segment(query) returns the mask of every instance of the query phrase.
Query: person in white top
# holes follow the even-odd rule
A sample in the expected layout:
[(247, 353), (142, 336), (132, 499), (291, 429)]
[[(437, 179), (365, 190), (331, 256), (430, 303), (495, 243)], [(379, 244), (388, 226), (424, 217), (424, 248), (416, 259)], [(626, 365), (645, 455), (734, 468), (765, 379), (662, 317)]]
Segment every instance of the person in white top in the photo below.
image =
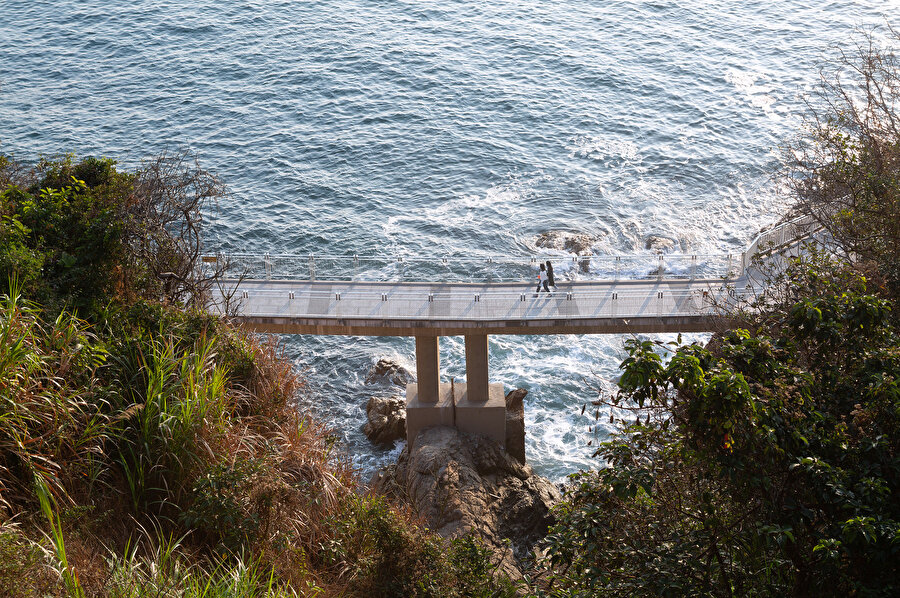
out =
[(538, 278), (538, 284), (535, 293), (539, 293), (541, 290), (542, 285), (544, 290), (544, 291), (548, 293), (550, 292), (548, 284), (548, 277), (545, 265), (541, 262), (540, 266)]

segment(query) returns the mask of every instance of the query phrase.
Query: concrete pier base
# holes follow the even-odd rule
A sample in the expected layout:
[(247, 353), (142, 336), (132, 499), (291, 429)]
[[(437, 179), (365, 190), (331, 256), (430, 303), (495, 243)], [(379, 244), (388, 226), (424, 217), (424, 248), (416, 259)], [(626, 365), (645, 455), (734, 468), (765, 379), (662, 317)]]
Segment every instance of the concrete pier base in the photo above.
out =
[(422, 402), (438, 402), (441, 392), (439, 378), (440, 367), (439, 348), (439, 336), (415, 336), (418, 397)]
[(455, 412), (454, 399), (450, 384), (444, 383), (439, 385), (438, 400), (433, 402), (429, 397), (420, 397), (418, 383), (408, 383), (406, 393), (406, 422), (408, 446), (411, 448), (418, 433), (424, 428), (434, 426), (448, 426), (453, 427), (455, 423)]
[(489, 401), (489, 383), (488, 364), (489, 344), (487, 335), (465, 335), (466, 382), (469, 399), (473, 401)]
[(500, 446), (505, 448), (506, 434), (506, 405), (503, 384), (490, 384), (487, 400), (476, 400), (481, 397), (471, 396), (466, 383), (455, 383), (455, 408), (456, 428), (463, 432), (479, 434), (489, 437)]

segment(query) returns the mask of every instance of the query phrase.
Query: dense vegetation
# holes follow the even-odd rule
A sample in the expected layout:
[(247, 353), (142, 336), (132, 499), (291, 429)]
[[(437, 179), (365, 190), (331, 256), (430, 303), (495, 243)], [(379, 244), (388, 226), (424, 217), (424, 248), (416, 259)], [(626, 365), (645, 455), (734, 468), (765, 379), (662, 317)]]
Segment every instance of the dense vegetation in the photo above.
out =
[(810, 100), (811, 114), (804, 135), (790, 150), (786, 161), (799, 212), (815, 218), (835, 241), (826, 255), (812, 251), (781, 273), (772, 271), (769, 289), (741, 313), (732, 315), (730, 328), (704, 346), (631, 339), (615, 396), (601, 398), (622, 423), (620, 431), (595, 454), (607, 467), (575, 476), (547, 543), (550, 564), (548, 593), (558, 596), (894, 596), (900, 594), (900, 258), (900, 66), (893, 53), (867, 36), (857, 50), (823, 69), (821, 86)]
[(215, 274), (198, 270), (203, 205), (225, 193), (218, 180), (182, 155), (160, 157), (135, 172), (121, 172), (110, 159), (44, 160), (29, 168), (0, 156), (0, 596), (500, 596), (512, 591), (508, 582), (494, 581), (486, 551), (472, 539), (446, 545), (385, 499), (358, 491), (358, 480), (335, 451), (333, 438), (295, 404), (301, 382), (274, 342), (243, 333), (199, 310)]

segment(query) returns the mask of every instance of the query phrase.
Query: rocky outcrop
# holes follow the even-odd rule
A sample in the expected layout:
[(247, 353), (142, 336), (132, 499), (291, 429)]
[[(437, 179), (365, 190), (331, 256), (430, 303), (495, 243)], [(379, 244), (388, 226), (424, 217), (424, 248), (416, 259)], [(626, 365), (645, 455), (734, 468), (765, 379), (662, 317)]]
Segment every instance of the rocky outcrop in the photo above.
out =
[(553, 519), (549, 508), (560, 499), (559, 489), (549, 481), (534, 474), (531, 468), (510, 455), (492, 441), (482, 436), (472, 436), (448, 427), (434, 427), (423, 430), (416, 438), (412, 452), (405, 449), (396, 464), (380, 472), (373, 481), (375, 489), (397, 495), (408, 501), (435, 532), (448, 539), (474, 533), (492, 550), (499, 570), (514, 579), (522, 578), (519, 565), (522, 560), (529, 558), (537, 541), (544, 537)]
[(368, 422), (362, 426), (362, 430), (369, 440), (376, 444), (387, 445), (394, 443), (397, 439), (406, 439), (406, 421), (405, 400), (400, 397), (385, 398), (381, 397), (371, 397), (367, 404), (366, 409)]
[(649, 235), (645, 241), (645, 248), (651, 250), (662, 253), (673, 251), (678, 245), (677, 241), (673, 239), (656, 235)]
[(404, 367), (393, 360), (382, 358), (372, 367), (365, 380), (365, 384), (371, 384), (386, 380), (394, 385), (404, 386), (408, 383), (415, 381), (415, 376)]
[[(535, 246), (541, 248), (567, 251), (575, 254), (579, 256), (590, 256), (592, 253), (592, 246), (597, 241), (596, 237), (587, 234), (568, 231), (554, 230), (539, 233), (535, 240)], [(581, 270), (585, 272), (589, 271), (590, 259), (586, 257), (578, 261)]]
[(559, 250), (563, 250), (580, 255), (590, 255), (592, 246), (596, 242), (597, 238), (584, 233), (556, 230), (551, 230), (539, 234), (534, 242), (536, 246), (542, 248)]
[(525, 464), (525, 440), (524, 409), (523, 400), (528, 391), (524, 389), (515, 389), (507, 394), (505, 398), (506, 404), (506, 431), (505, 442), (507, 454), (515, 459), (521, 464)]

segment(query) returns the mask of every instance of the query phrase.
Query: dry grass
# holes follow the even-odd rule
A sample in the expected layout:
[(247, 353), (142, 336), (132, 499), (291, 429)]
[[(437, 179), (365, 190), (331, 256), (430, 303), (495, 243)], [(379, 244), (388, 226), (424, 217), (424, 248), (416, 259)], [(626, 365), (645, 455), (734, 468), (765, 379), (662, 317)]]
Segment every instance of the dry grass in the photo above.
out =
[[(0, 299), (0, 499), (7, 523), (0, 531), (0, 591), (12, 595), (125, 597), (162, 596), (469, 596), (457, 587), (460, 575), (441, 541), (427, 533), (408, 511), (398, 510), (380, 497), (358, 494), (359, 483), (347, 461), (336, 454), (328, 428), (299, 410), (294, 399), (303, 382), (273, 338), (262, 338), (225, 326), (214, 330), (182, 313), (180, 325), (158, 326), (162, 332), (130, 331), (125, 342), (115, 335), (97, 339), (83, 321), (64, 315), (47, 325), (36, 307), (15, 294)], [(14, 581), (23, 577), (31, 580), (25, 586)]]

